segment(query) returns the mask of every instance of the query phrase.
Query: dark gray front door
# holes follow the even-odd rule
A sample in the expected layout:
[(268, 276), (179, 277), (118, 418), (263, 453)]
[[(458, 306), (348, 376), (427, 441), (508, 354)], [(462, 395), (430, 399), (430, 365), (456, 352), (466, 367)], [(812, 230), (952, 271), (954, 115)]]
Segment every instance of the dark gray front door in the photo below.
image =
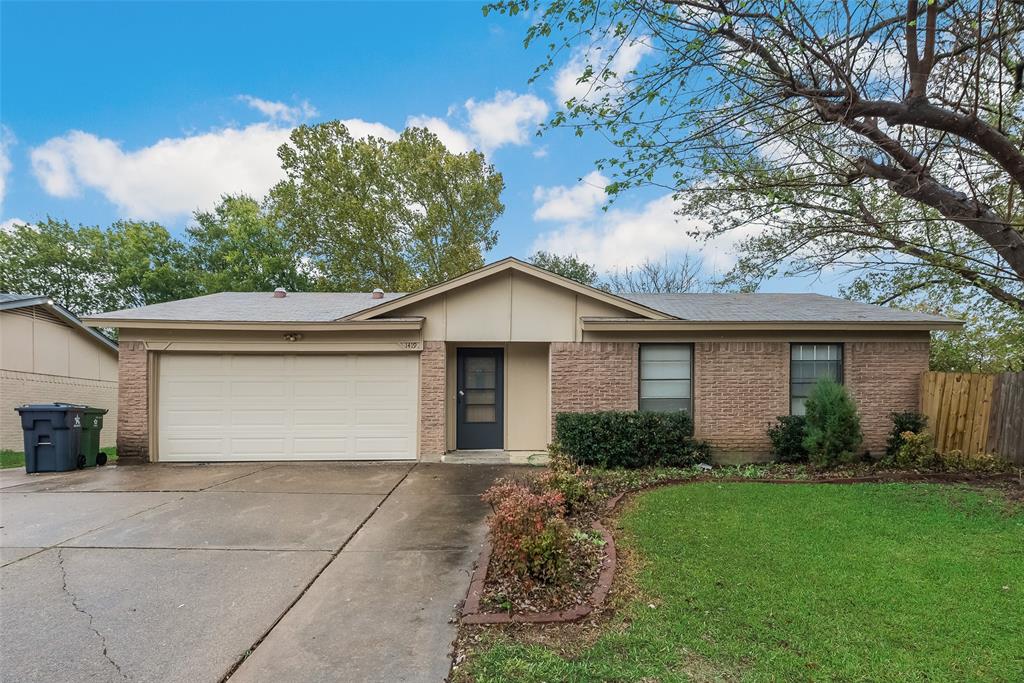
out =
[(503, 449), (503, 348), (458, 348), (457, 353), (457, 406), (456, 445), (458, 449)]

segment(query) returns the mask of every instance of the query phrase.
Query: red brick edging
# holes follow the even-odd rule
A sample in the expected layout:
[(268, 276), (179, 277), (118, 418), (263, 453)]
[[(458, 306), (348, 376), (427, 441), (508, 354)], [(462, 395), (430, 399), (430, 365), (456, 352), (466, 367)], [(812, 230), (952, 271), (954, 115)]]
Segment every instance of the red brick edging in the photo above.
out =
[[(587, 603), (563, 610), (531, 613), (483, 612), (480, 607), (492, 550), (491, 541), (484, 541), (476, 568), (473, 573), (467, 597), (463, 604), (461, 623), (469, 625), (522, 623), (553, 623), (578, 621), (603, 604), (610, 590), (617, 565), (616, 547), (611, 533), (598, 521), (594, 521), (591, 526), (601, 534), (605, 542), (606, 554), (594, 589)], [(981, 473), (975, 474), (950, 472), (946, 473), (897, 473), (839, 478), (777, 479), (748, 479), (736, 477), (721, 478), (703, 477), (664, 481), (621, 492), (608, 500), (606, 504), (606, 513), (612, 512), (626, 495), (673, 485), (716, 482), (731, 483), (814, 484), (830, 483), (835, 484), (979, 481), (994, 481), (1014, 478), (1008, 473)]]

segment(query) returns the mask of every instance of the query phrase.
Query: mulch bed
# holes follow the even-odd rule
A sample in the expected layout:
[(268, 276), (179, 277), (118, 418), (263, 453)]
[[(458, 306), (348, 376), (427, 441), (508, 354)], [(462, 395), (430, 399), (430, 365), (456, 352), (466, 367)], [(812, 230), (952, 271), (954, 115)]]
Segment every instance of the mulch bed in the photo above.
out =
[[(463, 604), (461, 622), (465, 625), (500, 624), (546, 624), (578, 621), (602, 607), (615, 577), (617, 554), (613, 536), (596, 517), (590, 526), (603, 537), (605, 542), (600, 548), (585, 540), (575, 539), (574, 556), (585, 558), (575, 564), (576, 573), (569, 585), (555, 589), (536, 587), (530, 591), (504, 584), (497, 578), (488, 576), (491, 547), (489, 541), (485, 543), (472, 578), (467, 598)], [(997, 489), (1012, 503), (1024, 503), (1024, 483), (1019, 474), (1007, 472), (953, 472), (877, 471), (873, 473), (847, 476), (824, 473), (798, 477), (760, 478), (705, 475), (652, 482), (620, 492), (610, 497), (605, 504), (604, 515), (610, 515), (626, 496), (665, 486), (696, 483), (841, 484), (878, 483), (957, 483), (985, 489)], [(500, 605), (505, 609), (495, 611)]]

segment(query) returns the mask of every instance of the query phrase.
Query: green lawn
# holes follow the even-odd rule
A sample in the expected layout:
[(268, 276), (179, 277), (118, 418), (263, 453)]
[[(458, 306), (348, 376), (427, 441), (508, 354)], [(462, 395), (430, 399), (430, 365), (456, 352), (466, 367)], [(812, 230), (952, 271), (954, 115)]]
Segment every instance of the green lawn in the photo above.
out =
[[(0, 469), (24, 467), (25, 464), (24, 453), (5, 449), (0, 451)], [(108, 455), (108, 462), (117, 461), (116, 447), (105, 447), (100, 450)]]
[(1021, 681), (1024, 660), (1024, 511), (1013, 509), (999, 496), (934, 485), (788, 485), (707, 483), (666, 488), (644, 494), (622, 519), (625, 540), (644, 561), (637, 580), (644, 596), (620, 611), (597, 642), (569, 660), (542, 646), (520, 644), (505, 636), (490, 635), (468, 661), (468, 678), (480, 681), (805, 681)]

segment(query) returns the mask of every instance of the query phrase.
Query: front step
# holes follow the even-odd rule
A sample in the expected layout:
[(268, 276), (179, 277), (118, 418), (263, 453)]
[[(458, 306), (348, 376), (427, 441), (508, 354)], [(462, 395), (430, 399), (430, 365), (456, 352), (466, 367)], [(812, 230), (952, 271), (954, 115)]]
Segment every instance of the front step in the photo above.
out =
[(495, 465), (507, 464), (518, 465), (530, 465), (543, 466), (547, 464), (548, 457), (546, 453), (519, 452), (512, 452), (501, 450), (458, 450), (443, 454), (441, 461), (450, 464), (472, 464)]

